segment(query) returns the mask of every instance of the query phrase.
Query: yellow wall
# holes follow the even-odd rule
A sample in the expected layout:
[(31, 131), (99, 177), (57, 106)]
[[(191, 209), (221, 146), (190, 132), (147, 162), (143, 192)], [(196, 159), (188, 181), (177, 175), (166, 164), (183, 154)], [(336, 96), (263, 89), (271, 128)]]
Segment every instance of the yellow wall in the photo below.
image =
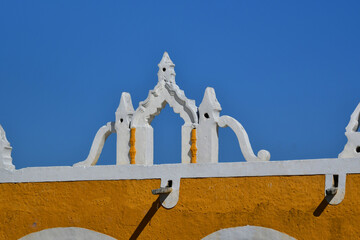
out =
[[(180, 199), (175, 208), (168, 210), (158, 206), (157, 197), (151, 194), (151, 190), (160, 187), (160, 180), (82, 181), (78, 182), (30, 183), (6, 183), (0, 184), (0, 239), (17, 239), (27, 234), (49, 228), (60, 227), (81, 227), (104, 233), (118, 239), (127, 239), (140, 233), (139, 239), (200, 239), (218, 230), (225, 228), (249, 225), (260, 226), (275, 229), (298, 239), (360, 239), (360, 230), (359, 226), (360, 218), (360, 175), (348, 175), (347, 179), (345, 199), (338, 206), (333, 206), (324, 204), (324, 176), (261, 177), (226, 178), (182, 179), (180, 189)], [(324, 211), (318, 216), (321, 211), (325, 207)]]

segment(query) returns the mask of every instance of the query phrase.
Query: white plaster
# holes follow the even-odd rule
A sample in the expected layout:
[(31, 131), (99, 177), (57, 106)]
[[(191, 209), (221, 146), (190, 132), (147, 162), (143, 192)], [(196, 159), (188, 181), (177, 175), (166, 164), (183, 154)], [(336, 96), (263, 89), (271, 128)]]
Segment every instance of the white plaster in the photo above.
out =
[[(348, 141), (345, 146), (343, 151), (338, 155), (339, 159), (345, 158), (360, 157), (360, 149), (356, 149), (360, 147), (360, 132), (357, 131), (359, 127), (360, 117), (360, 102), (352, 114), (349, 122), (346, 128), (345, 134), (347, 137)], [(329, 204), (334, 205), (341, 203), (345, 196), (346, 178), (346, 174), (338, 174), (338, 184), (336, 187), (334, 184), (334, 175), (326, 175), (325, 180), (325, 197)], [(332, 187), (335, 187), (337, 191), (336, 191), (335, 195), (327, 195), (326, 190)]]
[(222, 229), (207, 236), (202, 239), (205, 240), (294, 240), (296, 239), (284, 233), (269, 228), (254, 226), (247, 226), (230, 228)]
[(87, 229), (75, 227), (70, 227), (64, 228), (58, 227), (60, 228), (53, 228), (47, 229), (29, 234), (19, 239), (20, 240), (116, 240), (116, 239), (107, 235)]
[(218, 139), (218, 124), (219, 116), (221, 109), (220, 103), (217, 100), (214, 88), (207, 87), (203, 98), (202, 102), (199, 107), (199, 124), (197, 128), (197, 146), (198, 144), (197, 161), (199, 163), (207, 163), (205, 162), (218, 163), (218, 150), (219, 146)]
[(108, 122), (107, 125), (101, 127), (96, 134), (95, 138), (94, 139), (88, 156), (86, 160), (74, 164), (74, 166), (78, 167), (83, 166), (91, 166), (96, 164), (102, 151), (105, 142), (107, 138), (110, 134), (115, 132), (114, 122)]
[(116, 118), (115, 124), (115, 128), (117, 136), (116, 159), (116, 164), (119, 165), (126, 164), (130, 164), (130, 157), (129, 153), (130, 147), (129, 140), (130, 142), (130, 125), (132, 116), (134, 112), (134, 109), (132, 104), (131, 97), (129, 93), (123, 92), (121, 96), (120, 103), (115, 114)]
[(191, 132), (194, 127), (196, 128), (196, 125), (193, 125), (184, 124), (181, 128), (181, 162), (186, 164), (191, 162), (191, 150), (190, 152), (191, 144)]
[(163, 56), (159, 64), (158, 65), (159, 69), (158, 74), (158, 78), (159, 82), (167, 82), (171, 83), (176, 84), (175, 79), (176, 74), (174, 69), (175, 65), (170, 58), (167, 52), (164, 52)]
[[(334, 175), (327, 174), (326, 176), (325, 174), (325, 197), (329, 204), (334, 205), (341, 203), (345, 196), (346, 178), (346, 174), (339, 174), (338, 177), (338, 185), (336, 186), (334, 184)], [(336, 187), (337, 188), (337, 191), (335, 195), (333, 196), (327, 195), (326, 190), (332, 187)]]
[(198, 122), (197, 112), (197, 108), (194, 101), (187, 98), (184, 93), (175, 82), (175, 73), (174, 68), (175, 66), (166, 52), (165, 52), (161, 61), (159, 64), (158, 78), (158, 82), (154, 89), (149, 92), (147, 99), (139, 103), (139, 105), (134, 114), (131, 123), (131, 128), (136, 128), (136, 140), (135, 145), (136, 151), (135, 162), (138, 164), (142, 164), (149, 165), (153, 164), (153, 130), (150, 125), (155, 116), (157, 116), (168, 103), (171, 108), (172, 107), (174, 112), (179, 114), (184, 121), (184, 124), (182, 128), (182, 154), (181, 158), (183, 163), (189, 163), (191, 158), (190, 149), (190, 139), (191, 129), (197, 126)]
[(135, 138), (136, 138), (135, 145), (136, 152), (135, 159), (136, 164), (145, 165), (152, 165), (153, 163), (154, 152), (153, 135), (153, 129), (151, 125), (148, 124), (146, 125), (136, 127)]
[[(339, 158), (343, 158), (360, 157), (360, 136), (360, 132), (357, 132), (358, 128), (359, 128), (360, 116), (360, 103), (359, 103), (354, 111), (351, 116), (348, 125), (347, 125), (345, 134), (348, 140), (345, 146), (343, 151), (339, 154)], [(359, 152), (357, 152), (357, 148), (358, 150)]]
[(180, 185), (180, 177), (178, 176), (174, 176), (168, 177), (169, 176), (161, 178), (161, 187), (167, 187), (170, 180), (171, 182), (172, 180), (172, 189), (171, 193), (167, 194), (161, 194), (160, 197), (160, 201), (163, 207), (167, 209), (171, 209), (171, 208), (175, 207), (179, 199)]
[(6, 137), (6, 134), (4, 130), (0, 124), (0, 168), (11, 170), (15, 169), (15, 167), (12, 163), (12, 159), (11, 155), (12, 147), (11, 147), (9, 142)]
[(98, 180), (146, 179), (159, 179), (194, 178), (227, 177), (242, 177), (265, 176), (291, 176), (314, 175), (321, 175), (360, 174), (360, 158), (338, 159), (332, 159), (317, 159), (299, 160), (277, 161), (243, 162), (191, 164), (167, 164), (146, 166), (142, 165), (121, 165), (101, 166), (79, 167), (33, 167), (10, 171), (4, 169), (0, 169), (0, 183), (33, 182), (73, 181)]
[(241, 124), (235, 119), (229, 116), (221, 116), (219, 119), (218, 123), (220, 127), (229, 127), (233, 130), (237, 137), (242, 154), (243, 153), (245, 160), (249, 162), (254, 161), (266, 161), (270, 160), (270, 154), (268, 151), (264, 150), (260, 150), (256, 157), (253, 151), (247, 134), (245, 130)]

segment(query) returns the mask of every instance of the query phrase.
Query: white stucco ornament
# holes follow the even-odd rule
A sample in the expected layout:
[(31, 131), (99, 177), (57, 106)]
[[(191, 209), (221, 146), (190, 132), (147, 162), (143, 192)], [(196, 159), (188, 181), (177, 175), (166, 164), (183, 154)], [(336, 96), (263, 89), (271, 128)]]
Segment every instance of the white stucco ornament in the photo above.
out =
[(129, 143), (130, 139), (130, 125), (131, 121), (134, 111), (130, 94), (124, 91), (121, 96), (119, 107), (117, 109), (115, 114), (116, 118), (115, 125), (115, 129), (117, 136), (117, 143), (116, 150), (117, 148), (116, 157), (116, 164), (119, 165), (130, 164), (130, 157), (129, 153), (130, 149)]
[(351, 116), (348, 125), (347, 125), (345, 134), (348, 140), (346, 145), (345, 146), (343, 151), (339, 154), (339, 158), (356, 158), (360, 157), (360, 132), (358, 131), (360, 123), (360, 103), (359, 103), (354, 111)]
[(9, 141), (7, 140), (5, 132), (1, 125), (0, 126), (0, 168), (11, 170), (15, 169), (15, 167), (12, 163), (12, 159), (11, 154), (12, 148), (10, 145)]
[(202, 102), (199, 107), (196, 106), (195, 101), (187, 98), (183, 90), (176, 84), (175, 77), (175, 65), (170, 58), (166, 51), (158, 65), (158, 81), (153, 90), (150, 90), (146, 99), (140, 103), (135, 111), (133, 107), (130, 94), (128, 93), (122, 93), (119, 107), (116, 111), (115, 115), (116, 117), (115, 122), (110, 122), (106, 125), (100, 128), (95, 137), (88, 157), (87, 159), (74, 165), (75, 166), (88, 166), (95, 165), (99, 157), (106, 139), (112, 133), (117, 133), (116, 164), (119, 165), (133, 164), (148, 165), (153, 165), (154, 133), (151, 124), (152, 120), (156, 117), (167, 104), (185, 121), (181, 128), (181, 163), (218, 163), (218, 127), (230, 127), (236, 135), (242, 152), (246, 161), (268, 161), (270, 158), (270, 153), (265, 150), (261, 150), (256, 156), (253, 152), (247, 133), (240, 123), (236, 120), (228, 116), (220, 116), (221, 106), (216, 97), (215, 90), (210, 87), (206, 88)]
[[(348, 140), (342, 152), (338, 156), (339, 160), (350, 158), (360, 158), (360, 132), (358, 132), (360, 120), (360, 102), (352, 114), (351, 114), (349, 123), (347, 125), (345, 134)], [(325, 197), (328, 202), (332, 205), (336, 205), (342, 202), (345, 197), (346, 179), (347, 174), (340, 172), (334, 175), (332, 174), (327, 174), (325, 177)]]

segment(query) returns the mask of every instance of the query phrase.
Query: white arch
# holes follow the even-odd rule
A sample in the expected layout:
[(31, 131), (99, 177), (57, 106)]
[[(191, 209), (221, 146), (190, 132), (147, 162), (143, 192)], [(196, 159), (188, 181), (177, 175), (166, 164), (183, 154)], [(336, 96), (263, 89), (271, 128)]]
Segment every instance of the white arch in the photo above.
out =
[(75, 227), (68, 227), (66, 228), (53, 228), (47, 229), (29, 234), (19, 239), (20, 240), (116, 240), (116, 239), (107, 235), (87, 229)]
[(247, 226), (239, 227), (223, 229), (213, 233), (209, 235), (201, 240), (294, 240), (296, 239), (284, 233), (268, 228), (255, 226), (251, 226)]
[(149, 92), (148, 98), (140, 103), (133, 116), (131, 124), (132, 127), (140, 127), (151, 123), (155, 116), (159, 115), (161, 111), (166, 105), (167, 102), (176, 114), (177, 112), (183, 120), (185, 125), (192, 125), (198, 123), (197, 108), (194, 101), (187, 98), (184, 93), (175, 83), (159, 82), (154, 89)]
[(158, 82), (154, 89), (150, 91), (146, 100), (140, 102), (138, 107), (133, 115), (131, 122), (131, 128), (136, 128), (136, 140), (135, 144), (136, 152), (135, 160), (137, 164), (152, 165), (153, 163), (153, 129), (150, 124), (154, 117), (158, 115), (164, 107), (168, 104), (172, 107), (173, 111), (179, 114), (184, 121), (182, 128), (181, 141), (181, 155), (182, 163), (190, 163), (191, 156), (190, 149), (190, 144), (191, 130), (197, 126), (199, 121), (198, 122), (197, 108), (194, 101), (187, 98), (184, 93), (175, 82), (175, 66), (166, 52), (165, 53), (159, 65), (158, 78)]

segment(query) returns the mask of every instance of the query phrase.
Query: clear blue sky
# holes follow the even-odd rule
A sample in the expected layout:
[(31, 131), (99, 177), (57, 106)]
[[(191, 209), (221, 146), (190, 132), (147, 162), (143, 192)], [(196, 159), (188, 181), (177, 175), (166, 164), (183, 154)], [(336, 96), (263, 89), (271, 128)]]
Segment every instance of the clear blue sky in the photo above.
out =
[[(221, 114), (235, 117), (246, 129), (255, 152), (265, 149), (270, 151), (272, 160), (280, 160), (337, 157), (346, 142), (344, 134), (350, 115), (360, 101), (360, 1), (178, 1), (174, 3), (167, 1), (52, 1), (10, 1), (0, 1), (0, 121), (13, 148), (13, 162), (17, 168), (36, 166), (71, 165), (86, 158), (96, 131), (103, 125), (115, 119), (115, 113), (122, 91), (130, 92), (135, 109), (157, 82), (157, 65), (164, 51), (168, 51), (176, 66), (176, 81), (190, 99), (195, 99), (198, 107), (207, 86), (213, 87), (223, 110)], [(180, 162), (180, 127), (183, 121), (167, 107), (153, 122), (155, 141), (155, 163)], [(235, 135), (228, 129), (220, 129), (220, 161), (243, 161)], [(105, 146), (98, 164), (115, 164), (115, 138), (112, 134)]]

